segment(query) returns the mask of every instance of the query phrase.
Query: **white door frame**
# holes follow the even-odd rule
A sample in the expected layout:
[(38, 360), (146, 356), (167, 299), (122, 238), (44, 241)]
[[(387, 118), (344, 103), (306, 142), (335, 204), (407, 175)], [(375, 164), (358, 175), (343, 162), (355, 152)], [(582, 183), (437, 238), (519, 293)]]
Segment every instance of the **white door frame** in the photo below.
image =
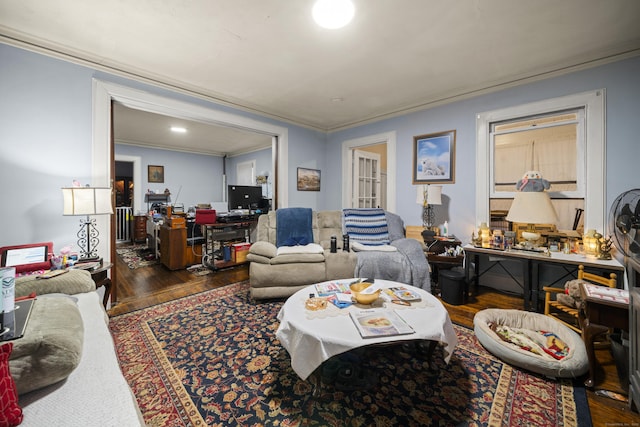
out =
[(342, 208), (350, 207), (352, 199), (352, 192), (353, 184), (352, 180), (353, 174), (353, 148), (386, 143), (387, 167), (387, 211), (396, 212), (396, 131), (391, 132), (383, 133), (344, 141), (342, 144), (342, 181), (344, 184), (342, 187)]
[[(360, 181), (363, 171), (360, 169), (359, 164), (361, 158), (372, 160), (376, 162), (377, 171), (373, 181), (370, 190), (364, 197), (371, 197), (371, 193), (373, 192), (373, 186), (375, 186), (375, 193), (376, 195), (374, 207), (381, 206), (380, 177), (381, 173), (380, 166), (380, 154), (358, 149), (352, 149), (354, 159), (353, 161), (354, 173)], [(352, 198), (353, 196), (351, 207), (358, 207), (359, 205), (358, 200), (364, 196), (360, 192), (360, 185), (352, 185)]]
[(142, 212), (142, 201), (143, 197), (140, 196), (136, 190), (138, 186), (142, 186), (141, 158), (140, 156), (133, 156), (117, 154), (114, 154), (115, 160), (116, 161), (128, 162), (133, 163), (133, 180), (134, 182), (133, 213), (135, 216), (138, 212)]
[[(273, 162), (278, 164), (277, 172), (278, 188), (278, 207), (288, 207), (288, 131), (286, 127), (279, 126), (230, 113), (145, 92), (94, 78), (92, 83), (93, 87), (93, 124), (92, 169), (93, 185), (99, 185), (110, 186), (112, 178), (110, 174), (112, 160), (110, 153), (111, 127), (111, 101), (117, 101), (130, 108), (209, 124), (226, 126), (273, 136), (272, 150), (274, 157)], [(137, 191), (142, 191), (144, 186), (139, 186)], [(142, 193), (136, 195), (142, 198)]]

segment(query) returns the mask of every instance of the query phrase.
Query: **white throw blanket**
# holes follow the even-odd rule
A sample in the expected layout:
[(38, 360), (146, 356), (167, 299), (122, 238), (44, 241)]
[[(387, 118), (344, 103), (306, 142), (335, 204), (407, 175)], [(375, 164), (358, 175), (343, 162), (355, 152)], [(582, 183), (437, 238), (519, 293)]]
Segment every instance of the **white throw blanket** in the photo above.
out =
[(94, 291), (74, 295), (78, 300), (78, 306), (83, 320), (85, 331), (82, 358), (78, 366), (65, 381), (19, 396), (19, 404), (23, 407), (24, 417), (21, 426), (74, 426), (83, 427), (95, 425), (108, 426), (144, 426), (143, 422), (132, 392), (123, 376), (115, 353), (114, 344), (108, 326), (108, 319), (101, 303), (98, 293)]
[(379, 245), (373, 246), (369, 245), (365, 245), (358, 242), (354, 242), (350, 245), (352, 250), (356, 252), (363, 251), (374, 251), (393, 252), (398, 251), (396, 247), (389, 245)]
[(276, 254), (277, 256), (285, 254), (314, 254), (323, 253), (324, 249), (319, 245), (315, 243), (310, 243), (306, 245), (282, 246), (277, 249)]

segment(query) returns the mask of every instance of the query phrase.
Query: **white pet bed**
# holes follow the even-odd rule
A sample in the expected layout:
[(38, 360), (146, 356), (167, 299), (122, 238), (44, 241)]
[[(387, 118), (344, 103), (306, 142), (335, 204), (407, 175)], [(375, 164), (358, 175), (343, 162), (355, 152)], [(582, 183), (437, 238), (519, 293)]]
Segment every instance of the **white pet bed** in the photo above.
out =
[[(582, 339), (579, 335), (553, 318), (542, 314), (518, 310), (486, 309), (477, 313), (474, 318), (474, 331), (480, 343), (491, 353), (502, 360), (515, 366), (550, 377), (559, 378), (577, 378), (588, 371), (588, 359), (586, 349)], [(553, 332), (559, 338), (569, 347), (569, 354), (560, 360), (551, 360), (522, 349), (516, 345), (502, 340), (488, 325), (492, 322), (514, 328), (519, 328), (537, 331), (542, 330)]]

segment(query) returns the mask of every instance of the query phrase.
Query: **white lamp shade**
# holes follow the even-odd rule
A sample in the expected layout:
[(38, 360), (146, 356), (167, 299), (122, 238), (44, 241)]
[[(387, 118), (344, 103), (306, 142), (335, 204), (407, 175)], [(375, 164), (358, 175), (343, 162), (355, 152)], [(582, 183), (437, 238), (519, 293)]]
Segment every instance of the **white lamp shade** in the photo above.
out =
[(506, 219), (512, 222), (532, 224), (555, 224), (558, 220), (556, 212), (548, 195), (546, 192), (518, 192), (515, 196), (512, 204)]
[(72, 187), (70, 188), (62, 188), (64, 205), (63, 210), (63, 215), (88, 215), (113, 214), (111, 195), (111, 188), (85, 187)]
[(417, 185), (417, 194), (416, 203), (422, 205), (424, 204), (424, 198), (426, 193), (427, 200), (427, 204), (432, 205), (441, 205), (442, 203), (441, 199), (442, 189), (442, 185)]

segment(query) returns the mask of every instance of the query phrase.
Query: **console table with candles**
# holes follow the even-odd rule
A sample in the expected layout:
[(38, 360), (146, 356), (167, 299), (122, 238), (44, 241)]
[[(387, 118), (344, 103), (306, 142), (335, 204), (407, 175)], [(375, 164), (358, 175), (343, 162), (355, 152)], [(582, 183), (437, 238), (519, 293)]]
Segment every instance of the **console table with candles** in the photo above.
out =
[[(601, 260), (579, 254), (567, 254), (560, 252), (550, 252), (544, 253), (517, 249), (505, 250), (477, 247), (468, 243), (464, 246), (465, 256), (465, 276), (468, 283), (473, 283), (477, 289), (481, 277), (488, 272), (499, 268), (509, 276), (523, 291), (524, 310), (540, 312), (543, 306), (540, 302), (543, 294), (541, 286), (563, 286), (566, 281), (576, 278), (578, 266), (583, 265), (585, 270), (599, 274), (606, 275), (613, 272), (617, 275), (617, 288), (624, 288), (624, 266), (615, 259), (609, 260)], [(515, 274), (507, 268), (510, 262), (518, 262), (522, 268), (522, 274)], [(550, 276), (549, 271), (553, 272), (550, 282), (545, 280)]]

